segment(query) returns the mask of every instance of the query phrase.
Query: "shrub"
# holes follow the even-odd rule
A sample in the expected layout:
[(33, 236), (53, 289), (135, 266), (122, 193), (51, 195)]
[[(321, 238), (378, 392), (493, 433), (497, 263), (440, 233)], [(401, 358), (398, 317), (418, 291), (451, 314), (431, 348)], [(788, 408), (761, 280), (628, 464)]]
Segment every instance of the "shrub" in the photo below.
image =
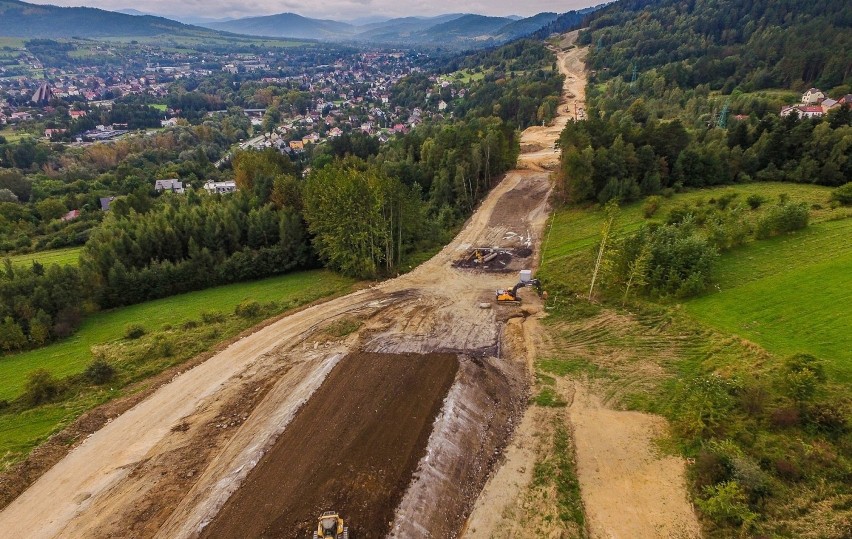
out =
[(211, 324), (224, 322), (225, 318), (224, 314), (218, 311), (201, 311), (201, 319), (204, 324)]
[(661, 193), (663, 197), (669, 199), (673, 197), (676, 191), (672, 188), (664, 188)]
[(751, 209), (754, 210), (758, 209), (766, 200), (764, 197), (758, 194), (752, 194), (747, 197), (746, 202)]
[(796, 203), (784, 202), (771, 208), (767, 215), (760, 219), (758, 222), (755, 236), (759, 239), (765, 239), (769, 237), (802, 229), (807, 227), (809, 219), (809, 211), (806, 203)]
[(799, 410), (791, 407), (781, 407), (781, 408), (774, 409), (770, 415), (770, 422), (774, 428), (790, 428), (799, 425), (801, 419)]
[(245, 318), (253, 318), (258, 316), (262, 313), (262, 308), (259, 302), (250, 300), (246, 300), (235, 306), (235, 314), (240, 317)]
[(48, 370), (44, 369), (39, 369), (29, 373), (25, 386), (24, 396), (27, 402), (33, 406), (52, 401), (57, 397), (60, 391), (60, 384)]
[(727, 481), (714, 486), (705, 487), (704, 492), (706, 498), (696, 500), (698, 507), (710, 518), (718, 522), (738, 525), (749, 527), (756, 519), (758, 515), (751, 511), (748, 505), (746, 496), (742, 488), (737, 481)]
[(738, 193), (734, 191), (730, 191), (721, 195), (716, 201), (716, 206), (720, 209), (724, 210), (738, 197)]
[(172, 357), (174, 354), (174, 343), (169, 340), (161, 340), (157, 345), (157, 353), (162, 357)]
[(834, 190), (831, 195), (831, 200), (838, 202), (843, 205), (852, 205), (852, 182), (850, 182)]
[(809, 420), (821, 430), (833, 434), (843, 434), (847, 429), (847, 414), (845, 409), (840, 403), (832, 402), (824, 402), (812, 405), (808, 412)]
[(647, 198), (643, 206), (643, 213), (646, 218), (651, 218), (656, 214), (659, 209), (661, 202), (661, 197), (655, 195)]
[(697, 456), (693, 470), (694, 470), (696, 484), (700, 489), (723, 481), (729, 479), (730, 472), (724, 460), (718, 455), (711, 451), (706, 449), (702, 449)]
[(188, 330), (196, 328), (199, 326), (199, 322), (195, 320), (187, 320), (182, 324), (181, 328), (184, 330)]
[(795, 463), (785, 458), (780, 458), (775, 460), (774, 465), (776, 474), (783, 479), (791, 481), (798, 481), (802, 476), (801, 468)]
[(110, 381), (114, 379), (116, 372), (114, 368), (103, 358), (96, 358), (86, 369), (83, 374), (84, 378), (92, 383), (99, 385)]
[(132, 340), (140, 338), (146, 334), (146, 330), (142, 325), (138, 324), (131, 324), (126, 327), (124, 334), (125, 339)]

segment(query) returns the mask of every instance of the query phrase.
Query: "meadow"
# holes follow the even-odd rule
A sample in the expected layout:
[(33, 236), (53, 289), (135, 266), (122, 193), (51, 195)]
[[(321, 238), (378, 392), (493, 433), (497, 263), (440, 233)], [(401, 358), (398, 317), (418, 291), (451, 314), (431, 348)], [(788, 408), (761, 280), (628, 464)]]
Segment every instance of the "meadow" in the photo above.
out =
[[(642, 201), (622, 206), (615, 225), (616, 236), (636, 230), (645, 223), (663, 221), (671, 209), (686, 205), (701, 205), (728, 193), (737, 193), (736, 203), (755, 193), (762, 196), (768, 201), (751, 215), (756, 219), (783, 194), (793, 201), (806, 202), (811, 208), (811, 224), (806, 230), (761, 241), (751, 241), (722, 255), (717, 265), (712, 288), (700, 296), (683, 302), (683, 308), (690, 316), (711, 327), (749, 340), (782, 357), (797, 353), (809, 353), (826, 361), (831, 372), (840, 381), (852, 381), (852, 311), (852, 243), (848, 239), (852, 233), (852, 211), (829, 204), (831, 189), (812, 185), (772, 183), (756, 183), (691, 191), (661, 199), (660, 208), (651, 219), (644, 218)], [(600, 238), (604, 215), (595, 207), (563, 209), (555, 213), (546, 232), (541, 277), (547, 282), (558, 282), (575, 291), (587, 290), (593, 262), (593, 251)]]
[[(91, 315), (74, 336), (64, 341), (32, 351), (0, 357), (0, 424), (0, 471), (27, 455), (31, 449), (93, 407), (143, 387), (137, 384), (173, 366), (184, 362), (228, 340), (265, 319), (323, 298), (348, 293), (356, 282), (323, 269), (291, 274), (253, 282), (228, 285)], [(69, 381), (70, 387), (59, 400), (30, 408), (6, 403), (21, 396), (29, 373), (37, 369), (47, 369), (56, 379)], [(95, 356), (105, 359), (117, 371), (114, 379), (107, 384), (95, 385), (72, 377), (83, 373)], [(259, 311), (249, 316), (235, 314), (236, 307), (247, 301), (258, 301)], [(135, 339), (126, 339), (127, 327), (139, 324), (144, 330), (144, 335)]]
[(77, 265), (79, 262), (79, 257), (82, 247), (71, 247), (11, 256), (12, 264), (16, 266), (31, 266), (33, 262), (37, 262), (45, 266), (56, 264), (61, 265)]

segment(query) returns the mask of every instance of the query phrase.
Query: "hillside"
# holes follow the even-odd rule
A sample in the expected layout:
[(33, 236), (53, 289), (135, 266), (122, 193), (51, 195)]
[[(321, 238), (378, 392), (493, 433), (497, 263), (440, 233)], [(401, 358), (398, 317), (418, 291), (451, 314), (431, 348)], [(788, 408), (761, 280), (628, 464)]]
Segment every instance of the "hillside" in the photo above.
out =
[(634, 65), (641, 72), (656, 68), (682, 88), (692, 88), (701, 84), (709, 84), (711, 89), (723, 89), (727, 94), (738, 86), (747, 91), (781, 87), (802, 90), (814, 85), (827, 90), (849, 81), (852, 76), (852, 64), (848, 52), (852, 47), (852, 6), (847, 2), (807, 2), (800, 0), (757, 0), (750, 2), (727, 0), (704, 2), (681, 0), (628, 0), (614, 3), (590, 15), (587, 21), (590, 30), (581, 36), (581, 43), (594, 45), (588, 64), (604, 78), (629, 75)]
[(497, 33), (499, 39), (509, 40), (529, 35), (556, 21), (559, 16), (555, 13), (544, 12), (528, 18), (518, 20), (508, 24), (500, 29)]
[(249, 35), (314, 39), (332, 39), (344, 36), (350, 36), (355, 33), (355, 27), (349, 24), (330, 20), (311, 19), (292, 13), (283, 13), (275, 15), (244, 18), (232, 21), (206, 24), (205, 26), (212, 29)]
[(0, 16), (2, 20), (0, 35), (12, 37), (40, 38), (99, 37), (120, 37), (153, 36), (165, 34), (184, 34), (188, 33), (214, 35), (211, 31), (187, 25), (161, 17), (132, 15), (91, 8), (76, 7), (72, 8), (30, 4), (14, 0), (0, 0)]

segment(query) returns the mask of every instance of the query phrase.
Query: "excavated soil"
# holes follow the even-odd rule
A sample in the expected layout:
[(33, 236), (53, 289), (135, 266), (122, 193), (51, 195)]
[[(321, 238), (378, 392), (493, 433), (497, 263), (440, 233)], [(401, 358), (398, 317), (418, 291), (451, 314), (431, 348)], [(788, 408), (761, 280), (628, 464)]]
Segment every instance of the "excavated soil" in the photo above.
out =
[(458, 370), (458, 360), (451, 354), (428, 355), (359, 353), (346, 356), (334, 369), (320, 388), (296, 416), (274, 446), (247, 477), (241, 489), (234, 494), (200, 536), (211, 538), (308, 538), (317, 517), (324, 510), (337, 510), (349, 524), (351, 536), (360, 539), (379, 538), (386, 534), (394, 512), (425, 449), (435, 419)]

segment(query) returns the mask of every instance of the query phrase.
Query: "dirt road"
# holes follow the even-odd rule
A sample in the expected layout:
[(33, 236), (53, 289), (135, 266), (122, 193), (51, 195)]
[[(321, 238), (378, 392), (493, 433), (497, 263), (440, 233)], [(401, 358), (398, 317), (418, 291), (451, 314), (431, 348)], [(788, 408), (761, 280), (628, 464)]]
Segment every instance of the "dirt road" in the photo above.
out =
[[(0, 513), (0, 535), (7, 537), (156, 537), (172, 539), (202, 535), (256, 537), (293, 527), (292, 536), (306, 537), (310, 511), (323, 509), (322, 504), (338, 503), (360, 522), (351, 523), (369, 537), (385, 524), (391, 538), (456, 537), (519, 424), (522, 434), (536, 425), (526, 417), (534, 340), (542, 334), (533, 317), (537, 311), (533, 295), (524, 310), (502, 307), (484, 310), (479, 304), (492, 302), (495, 289), (513, 286), (516, 271), (537, 261), (548, 210), (549, 169), (559, 164), (554, 140), (583, 97), (582, 50), (574, 48), (559, 54), (559, 66), (568, 76), (565, 93), (569, 96), (554, 126), (533, 128), (523, 133), (519, 169), (511, 172), (493, 189), (456, 238), (435, 257), (407, 275), (288, 316), (243, 339), (181, 375), (102, 428), (53, 467)], [(325, 443), (321, 424), (345, 425), (346, 444), (369, 438), (389, 419), (402, 427), (391, 433), (401, 446), (400, 457), (380, 463), (357, 449), (337, 451), (325, 466), (309, 442)], [(311, 490), (309, 477), (340, 477), (337, 469), (346, 469), (345, 477), (370, 484), (378, 476), (381, 500), (371, 498), (373, 491), (349, 500), (332, 496), (336, 482)], [(502, 271), (458, 268), (457, 263), (482, 246), (504, 252)], [(384, 356), (371, 356), (375, 362), (353, 373), (347, 357), (363, 353), (402, 354), (413, 360), (411, 371), (382, 368)], [(258, 468), (274, 471), (292, 495), (271, 503), (255, 503), (265, 495), (276, 497), (275, 486), (261, 481)], [(403, 421), (394, 414), (416, 413), (402, 399), (402, 386), (417, 387), (416, 420)], [(530, 474), (533, 462), (506, 488), (509, 501)], [(220, 528), (235, 511), (245, 526), (237, 530)], [(428, 354), (451, 354), (458, 362), (457, 370), (447, 371), (443, 357)], [(437, 381), (421, 387), (408, 376), (419, 373)], [(340, 395), (347, 403), (342, 411), (329, 404), (330, 395)], [(509, 449), (509, 457), (528, 461), (532, 452)], [(346, 336), (334, 328), (342, 322), (356, 329)], [(381, 451), (388, 442), (380, 436), (368, 445)], [(393, 515), (386, 511), (399, 500)]]
[[(612, 403), (604, 404), (588, 380), (566, 377), (557, 381), (557, 391), (561, 399), (569, 404), (567, 410), (529, 407), (504, 455), (505, 459), (480, 494), (461, 537), (518, 538), (532, 536), (562, 537), (691, 539), (701, 536), (700, 527), (686, 493), (684, 460), (664, 455), (655, 448), (655, 440), (664, 436), (667, 425), (663, 418), (646, 414), (611, 409)], [(609, 331), (619, 334), (630, 323), (615, 315), (605, 314), (592, 321), (589, 327), (561, 327), (548, 332), (539, 325), (538, 317), (529, 317), (515, 329), (529, 356), (556, 357), (565, 352), (616, 371), (635, 388), (660, 376), (662, 369), (653, 361), (637, 360), (622, 349), (607, 349), (605, 343), (594, 341)], [(555, 503), (556, 493), (534, 483), (533, 472), (536, 465), (553, 458), (552, 429), (555, 420), (564, 425), (573, 435), (577, 473), (586, 520), (582, 530), (573, 523), (561, 521), (561, 510)], [(582, 117), (585, 111), (585, 50), (573, 47), (577, 33), (571, 33), (561, 44), (559, 64), (566, 75), (565, 102), (558, 124), (564, 126), (569, 118)], [(548, 128), (534, 128), (529, 139), (535, 151), (521, 158), (533, 160), (532, 169), (546, 161), (552, 149), (547, 145), (554, 133)], [(647, 348), (664, 356), (653, 336), (636, 335), (634, 342), (649, 341)], [(618, 368), (606, 363), (612, 356), (622, 363)]]
[[(457, 533), (521, 417), (527, 401), (528, 376), (526, 359), (500, 351), (504, 319), (524, 313), (479, 308), (481, 302), (492, 302), (495, 289), (513, 286), (516, 275), (454, 268), (454, 263), (479, 245), (504, 249), (528, 248), (531, 252), (508, 261), (510, 272), (535, 259), (547, 213), (550, 175), (526, 156), (522, 161), (537, 170), (511, 171), (489, 194), (458, 236), (434, 258), (407, 275), (300, 312), (275, 322), (179, 376), (84, 441), (0, 513), (0, 529), (7, 537), (197, 537), (249, 478), (252, 470), (273, 450), (325, 382), (342, 384), (333, 374), (344, 356), (361, 351), (406, 354), (451, 353), (459, 358), (459, 368), (431, 431), (425, 451), (391, 525), (391, 533), (399, 537), (452, 537)], [(329, 327), (343, 319), (361, 324), (357, 332), (337, 338)], [(372, 417), (366, 412), (350, 419), (358, 429), (370, 429)], [(379, 373), (372, 371), (374, 392), (382, 392), (383, 384)], [(288, 453), (283, 459), (300, 458)]]

